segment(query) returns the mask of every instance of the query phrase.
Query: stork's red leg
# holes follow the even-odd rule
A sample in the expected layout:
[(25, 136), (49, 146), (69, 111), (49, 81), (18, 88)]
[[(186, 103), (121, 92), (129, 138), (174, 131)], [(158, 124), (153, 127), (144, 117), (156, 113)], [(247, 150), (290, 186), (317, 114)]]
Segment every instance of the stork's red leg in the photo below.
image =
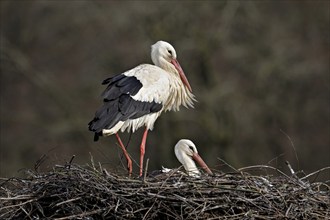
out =
[(145, 146), (148, 132), (148, 128), (146, 128), (143, 134), (143, 135), (140, 147), (140, 176), (142, 176), (143, 168), (143, 162), (145, 151)]
[(119, 133), (116, 133), (116, 137), (119, 144), (122, 149), (125, 156), (127, 160), (127, 167), (129, 171), (129, 175), (133, 174), (132, 173), (132, 161), (127, 152), (125, 147), (118, 134)]

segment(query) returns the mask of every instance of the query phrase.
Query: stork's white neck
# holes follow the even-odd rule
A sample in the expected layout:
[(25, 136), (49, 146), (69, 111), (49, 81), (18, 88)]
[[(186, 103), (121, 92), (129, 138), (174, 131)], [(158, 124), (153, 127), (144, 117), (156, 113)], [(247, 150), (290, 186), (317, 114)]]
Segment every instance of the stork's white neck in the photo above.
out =
[(192, 158), (187, 155), (183, 153), (176, 152), (177, 157), (178, 159), (182, 164), (187, 172), (189, 176), (193, 176), (197, 177), (200, 176), (200, 172), (197, 167), (195, 163)]
[(173, 64), (168, 61), (165, 58), (161, 57), (159, 59), (154, 62), (156, 66), (157, 66), (174, 75), (179, 76), (179, 74), (176, 69), (173, 65)]

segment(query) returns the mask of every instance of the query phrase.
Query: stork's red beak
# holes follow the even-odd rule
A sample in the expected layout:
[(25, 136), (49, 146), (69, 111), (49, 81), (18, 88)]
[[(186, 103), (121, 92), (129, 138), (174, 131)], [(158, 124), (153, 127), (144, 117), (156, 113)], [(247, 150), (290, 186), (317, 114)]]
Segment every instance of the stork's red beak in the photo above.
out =
[(192, 158), (205, 170), (208, 174), (213, 175), (213, 173), (212, 172), (203, 160), (199, 155), (198, 153), (193, 153), (193, 154)]
[(179, 63), (176, 59), (172, 59), (171, 62), (175, 67), (179, 73), (181, 79), (184, 84), (189, 90), (191, 93), (192, 91), (192, 89), (184, 73), (184, 72)]

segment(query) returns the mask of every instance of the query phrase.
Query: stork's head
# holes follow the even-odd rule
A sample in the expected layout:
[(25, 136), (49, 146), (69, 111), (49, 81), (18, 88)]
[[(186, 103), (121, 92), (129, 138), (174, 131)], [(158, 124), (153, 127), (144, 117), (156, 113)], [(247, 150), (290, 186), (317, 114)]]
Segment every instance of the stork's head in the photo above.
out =
[(181, 139), (175, 146), (174, 150), (177, 158), (184, 167), (188, 173), (188, 175), (194, 176), (198, 176), (201, 174), (200, 173), (197, 168), (194, 161), (196, 161), (208, 174), (213, 175), (212, 171), (211, 171), (203, 160), (199, 155), (196, 147), (194, 143), (191, 141), (187, 139)]
[(175, 73), (179, 75), (184, 85), (188, 88), (191, 93), (192, 91), (191, 87), (186, 77), (182, 68), (177, 60), (177, 55), (175, 50), (173, 46), (170, 44), (164, 41), (159, 41), (157, 42), (151, 46), (151, 56), (152, 60), (155, 65), (160, 67), (167, 71), (169, 71)]

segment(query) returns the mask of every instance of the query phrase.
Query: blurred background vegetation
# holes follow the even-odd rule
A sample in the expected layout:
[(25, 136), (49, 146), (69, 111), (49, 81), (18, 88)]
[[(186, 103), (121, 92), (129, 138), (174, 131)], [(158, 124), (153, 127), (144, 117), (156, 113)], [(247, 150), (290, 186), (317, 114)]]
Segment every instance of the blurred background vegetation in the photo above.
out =
[[(212, 169), (225, 170), (225, 161), (236, 168), (258, 164), (269, 164), (287, 171), (283, 161), (288, 160), (296, 170), (303, 170), (307, 173), (330, 165), (330, 133), (329, 18), (329, 1), (323, 1), (158, 1), (1, 1), (1, 163), (0, 176), (19, 175), (18, 170), (22, 168), (33, 168), (37, 160), (45, 154), (48, 158), (42, 167), (69, 161), (72, 155), (76, 155), (75, 162), (83, 164), (90, 162), (90, 154), (109, 169), (125, 170), (120, 162), (121, 150), (117, 147), (115, 137), (103, 138), (98, 142), (93, 142), (93, 134), (87, 130), (87, 123), (93, 118), (95, 110), (101, 105), (100, 94), (104, 88), (100, 83), (106, 78), (122, 72), (142, 63), (150, 63), (150, 45), (159, 40), (169, 41), (176, 48), (179, 60), (198, 100), (194, 109), (183, 109), (179, 112), (170, 112), (162, 115), (156, 123), (154, 131), (149, 134), (145, 158), (150, 158), (148, 170), (179, 166), (173, 152), (174, 145), (180, 138), (188, 138), (194, 141), (202, 156)], [(128, 150), (137, 162), (142, 129), (131, 137)], [(127, 142), (130, 136), (126, 134), (122, 138)], [(133, 170), (137, 173), (138, 169), (136, 164)]]

